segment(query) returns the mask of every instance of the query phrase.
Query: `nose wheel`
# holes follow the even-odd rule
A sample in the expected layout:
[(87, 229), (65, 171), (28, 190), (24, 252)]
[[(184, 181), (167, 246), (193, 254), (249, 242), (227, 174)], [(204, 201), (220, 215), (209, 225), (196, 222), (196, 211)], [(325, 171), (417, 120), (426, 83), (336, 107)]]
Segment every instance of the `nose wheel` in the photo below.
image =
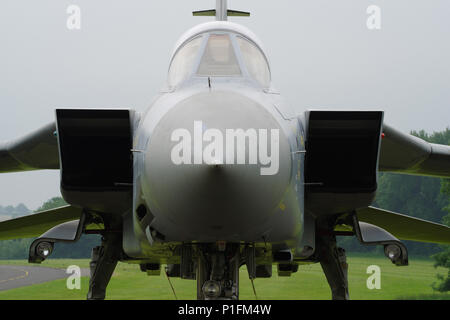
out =
[(197, 262), (196, 272), (197, 284), (197, 300), (237, 300), (239, 297), (239, 272), (240, 262), (239, 245), (227, 244), (225, 248), (220, 248), (215, 245), (206, 245), (200, 248), (199, 256)]

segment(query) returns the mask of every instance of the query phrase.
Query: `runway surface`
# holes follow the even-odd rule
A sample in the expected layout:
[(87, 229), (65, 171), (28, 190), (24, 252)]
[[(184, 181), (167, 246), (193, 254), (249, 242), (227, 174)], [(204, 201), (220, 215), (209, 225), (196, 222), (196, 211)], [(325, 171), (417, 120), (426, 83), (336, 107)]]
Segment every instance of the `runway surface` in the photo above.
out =
[[(0, 266), (0, 291), (41, 283), (54, 280), (66, 278), (70, 275), (66, 273), (66, 270), (60, 269), (32, 266), (1, 265)], [(89, 276), (89, 269), (81, 269), (81, 276)]]

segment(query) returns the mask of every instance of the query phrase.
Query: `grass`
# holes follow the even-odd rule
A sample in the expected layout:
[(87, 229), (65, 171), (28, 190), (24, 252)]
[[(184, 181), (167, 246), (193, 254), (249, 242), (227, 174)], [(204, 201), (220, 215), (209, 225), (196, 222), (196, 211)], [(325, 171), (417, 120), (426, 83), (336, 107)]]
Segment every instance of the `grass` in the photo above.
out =
[[(436, 273), (445, 274), (447, 269), (439, 268), (434, 268), (432, 260), (420, 259), (412, 259), (408, 267), (397, 267), (384, 257), (350, 256), (348, 260), (349, 266), (349, 286), (351, 299), (357, 300), (426, 299), (439, 300), (443, 299), (450, 300), (450, 294), (440, 294), (433, 291), (431, 284), (436, 281)], [(325, 277), (319, 264), (299, 266), (299, 271), (290, 277), (278, 277), (275, 267), (272, 278), (266, 279), (256, 279), (254, 282), (259, 299), (290, 300), (303, 300), (330, 299), (330, 291)], [(160, 299), (175, 299), (166, 277), (162, 272), (160, 276), (149, 276), (141, 272), (138, 265), (119, 263), (108, 287), (107, 299), (121, 300)], [(81, 277), (81, 290), (70, 290), (66, 288), (66, 280), (62, 279), (40, 284), (0, 292), (0, 300), (46, 300), (50, 299), (57, 300), (85, 299), (88, 288), (89, 277)], [(191, 280), (184, 280), (177, 278), (170, 278), (174, 287), (178, 298), (187, 300), (196, 299), (196, 282)], [(83, 268), (88, 268), (89, 260), (50, 259), (44, 262), (42, 266), (66, 269), (69, 265), (77, 265)], [(246, 269), (242, 267), (240, 273), (240, 299), (245, 300), (251, 300), (255, 299), (251, 285)], [(369, 290), (366, 285), (367, 278), (371, 275), (365, 272), (370, 265), (378, 265), (381, 270), (381, 289)], [(25, 260), (9, 261), (0, 261), (1, 264), (27, 265)]]

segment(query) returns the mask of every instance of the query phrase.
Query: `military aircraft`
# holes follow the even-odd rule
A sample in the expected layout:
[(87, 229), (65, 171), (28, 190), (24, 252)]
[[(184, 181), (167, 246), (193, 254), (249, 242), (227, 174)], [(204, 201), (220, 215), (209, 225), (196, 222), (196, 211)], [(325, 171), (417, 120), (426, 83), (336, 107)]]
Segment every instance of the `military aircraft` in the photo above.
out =
[(349, 299), (345, 250), (336, 246), (336, 236), (356, 236), (362, 245), (382, 245), (388, 259), (400, 267), (408, 264), (407, 248), (400, 240), (409, 240), (450, 244), (450, 227), (371, 207), (377, 188), (377, 175), (380, 171), (450, 178), (450, 147), (430, 143), (403, 133), (383, 122), (383, 111), (328, 110), (308, 110), (296, 115), (272, 86), (270, 65), (260, 40), (244, 26), (227, 21), (227, 16), (249, 16), (248, 12), (229, 10), (226, 0), (216, 0), (216, 9), (193, 12), (194, 16), (215, 16), (217, 20), (198, 25), (186, 32), (177, 42), (171, 58), (166, 87), (143, 114), (130, 109), (56, 109), (55, 121), (26, 136), (0, 145), (0, 173), (44, 169), (60, 170), (62, 196), (69, 205), (0, 223), (0, 240), (37, 236), (29, 250), (29, 263), (39, 263), (48, 258), (57, 242), (76, 242), (84, 234), (102, 234), (102, 244), (92, 249), (91, 274), (87, 299), (104, 299), (108, 283), (118, 261), (140, 265), (141, 270), (150, 275), (160, 274), (163, 264), (168, 276), (197, 280), (197, 299), (239, 299), (239, 267), (246, 265), (250, 279), (271, 277), (274, 264), (279, 276), (290, 276), (302, 264), (320, 263), (330, 286), (333, 299)]

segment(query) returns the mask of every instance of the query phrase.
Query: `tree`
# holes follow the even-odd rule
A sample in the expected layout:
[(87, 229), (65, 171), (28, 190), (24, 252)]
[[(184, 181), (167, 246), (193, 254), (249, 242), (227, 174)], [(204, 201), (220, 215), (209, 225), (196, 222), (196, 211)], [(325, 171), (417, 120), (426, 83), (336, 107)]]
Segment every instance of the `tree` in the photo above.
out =
[(42, 206), (38, 208), (35, 212), (45, 211), (67, 205), (67, 204), (63, 198), (61, 197), (54, 197), (44, 202)]
[(31, 211), (22, 203), (21, 203), (15, 207), (10, 205), (5, 207), (0, 206), (0, 216), (5, 216), (9, 218), (15, 218), (23, 216), (29, 214)]
[(0, 259), (27, 259), (28, 257), (29, 248), (33, 240), (34, 239), (15, 239), (13, 240), (8, 240), (0, 241)]
[[(446, 292), (450, 291), (450, 245), (444, 245), (446, 246), (441, 246), (443, 251), (432, 256), (435, 260), (435, 267), (440, 266), (448, 269), (447, 276), (445, 277), (441, 275), (437, 275), (438, 283), (434, 283), (433, 286), (434, 289), (441, 292)], [(450, 179), (442, 180), (442, 185), (441, 192), (449, 197), (450, 197)], [(444, 208), (449, 213), (441, 220), (444, 224), (450, 227), (450, 204)]]

